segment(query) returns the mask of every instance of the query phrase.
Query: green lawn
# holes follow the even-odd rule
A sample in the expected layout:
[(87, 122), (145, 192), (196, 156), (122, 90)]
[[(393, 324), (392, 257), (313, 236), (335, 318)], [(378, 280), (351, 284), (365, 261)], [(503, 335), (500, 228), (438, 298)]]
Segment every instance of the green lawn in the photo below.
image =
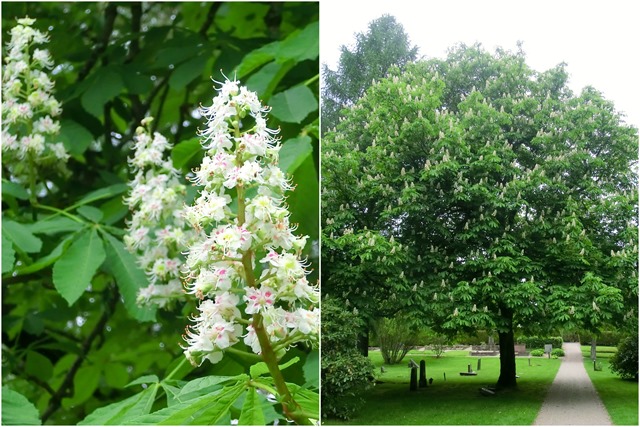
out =
[(597, 354), (598, 358), (596, 362), (602, 364), (602, 370), (594, 372), (593, 363), (588, 357), (589, 353), (587, 350), (587, 358), (584, 359), (585, 367), (612, 420), (615, 425), (638, 425), (638, 382), (632, 381), (625, 381), (610, 371), (608, 358), (611, 357), (608, 353), (601, 353), (597, 348)]
[[(475, 371), (477, 367), (477, 357), (469, 357), (466, 351), (448, 351), (443, 358), (437, 359), (429, 352), (413, 351), (398, 365), (385, 367), (385, 373), (379, 373), (382, 360), (379, 351), (372, 351), (370, 357), (376, 367), (379, 383), (366, 396), (367, 402), (356, 417), (346, 422), (338, 420), (328, 420), (324, 424), (333, 425), (515, 425), (528, 425), (532, 424), (541, 406), (547, 390), (554, 378), (560, 365), (560, 359), (532, 358), (530, 367), (528, 358), (517, 358), (518, 382), (518, 391), (488, 397), (482, 396), (478, 388), (494, 384), (499, 376), (499, 360), (495, 357), (482, 357), (481, 368), (476, 377), (463, 377), (458, 374), (466, 371), (469, 363)], [(427, 363), (427, 378), (433, 378), (433, 384), (416, 392), (409, 392), (409, 379), (410, 371), (407, 364), (411, 358), (418, 362), (424, 358)]]

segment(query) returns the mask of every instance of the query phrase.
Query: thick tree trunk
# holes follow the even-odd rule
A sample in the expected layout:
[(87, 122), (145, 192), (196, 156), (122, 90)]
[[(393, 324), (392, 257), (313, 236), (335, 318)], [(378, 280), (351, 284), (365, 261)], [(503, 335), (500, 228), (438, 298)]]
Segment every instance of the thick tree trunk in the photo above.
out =
[(502, 307), (502, 315), (508, 326), (506, 330), (498, 331), (500, 354), (500, 375), (496, 385), (498, 389), (515, 388), (517, 384), (516, 381), (516, 366), (514, 344), (514, 336), (512, 323), (513, 317), (513, 312)]
[(358, 350), (363, 356), (368, 357), (369, 339), (369, 331), (368, 327), (362, 331), (358, 338), (358, 342), (357, 344)]

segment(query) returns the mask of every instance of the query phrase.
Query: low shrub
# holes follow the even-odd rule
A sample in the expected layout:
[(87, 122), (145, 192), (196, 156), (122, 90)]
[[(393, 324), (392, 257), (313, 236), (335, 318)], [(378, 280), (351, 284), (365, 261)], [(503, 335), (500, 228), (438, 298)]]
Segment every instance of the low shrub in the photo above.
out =
[(617, 374), (624, 379), (632, 379), (638, 382), (638, 336), (637, 332), (623, 339), (622, 339), (618, 345), (618, 350), (614, 356), (610, 360), (610, 367), (611, 371)]
[(563, 357), (565, 356), (565, 353), (563, 349), (559, 348), (554, 348), (553, 350), (552, 348), (551, 354), (552, 356)]
[(338, 301), (326, 297), (322, 302), (322, 342), (323, 350), (321, 364), (321, 381), (322, 413), (324, 417), (334, 417), (342, 419), (350, 419), (364, 404), (363, 396), (367, 390), (373, 386), (374, 374), (374, 367), (370, 360), (357, 351), (357, 345), (358, 333), (364, 325), (362, 321), (351, 312), (343, 308)]
[(540, 357), (545, 355), (543, 354), (545, 354), (543, 349), (535, 349), (530, 351), (530, 355), (536, 357)]

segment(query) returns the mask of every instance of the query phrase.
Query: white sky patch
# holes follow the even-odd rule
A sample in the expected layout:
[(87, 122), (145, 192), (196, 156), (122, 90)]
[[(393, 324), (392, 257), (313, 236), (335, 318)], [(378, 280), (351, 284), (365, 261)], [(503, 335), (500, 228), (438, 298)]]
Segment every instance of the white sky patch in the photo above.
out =
[(559, 0), (518, 1), (510, 0), (450, 0), (446, 1), (422, 0), (320, 0), (320, 53), (322, 63), (335, 70), (339, 59), (341, 45), (353, 45), (356, 33), (365, 33), (369, 22), (385, 14), (393, 15), (403, 26), (412, 44), (419, 47), (418, 55), (427, 58), (445, 58), (447, 49), (461, 42), (469, 45), (479, 41), (491, 53), (497, 46), (516, 51), (518, 41), (522, 41), (528, 65), (538, 71), (544, 71), (562, 62), (567, 63), (570, 87), (576, 95), (587, 85), (593, 86), (615, 105), (617, 110), (626, 114), (626, 122), (640, 128), (640, 69), (639, 65), (640, 43), (640, 2), (632, 0), (593, 1)]

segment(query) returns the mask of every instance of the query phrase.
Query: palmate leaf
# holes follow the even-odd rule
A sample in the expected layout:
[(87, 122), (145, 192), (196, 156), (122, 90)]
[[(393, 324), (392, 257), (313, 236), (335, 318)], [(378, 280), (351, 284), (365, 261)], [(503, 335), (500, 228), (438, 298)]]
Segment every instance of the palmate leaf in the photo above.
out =
[(235, 402), (246, 392), (246, 386), (244, 381), (239, 381), (236, 385), (229, 386), (215, 392), (181, 403), (162, 409), (151, 414), (147, 415), (131, 420), (132, 424), (145, 425), (218, 425), (222, 424), (229, 425), (231, 418), (230, 413), (230, 409)]
[(294, 174), (298, 167), (312, 154), (313, 150), (311, 143), (311, 137), (304, 135), (295, 138), (289, 139), (283, 143), (279, 153), (279, 167), (284, 173)]
[(97, 409), (86, 417), (86, 418), (78, 423), (78, 425), (124, 425), (131, 424), (131, 420), (149, 413), (155, 400), (158, 388), (154, 385), (149, 387), (141, 392), (126, 399)]
[(41, 421), (37, 410), (33, 404), (25, 397), (19, 393), (10, 389), (6, 386), (2, 386), (2, 425), (41, 425)]
[(266, 425), (265, 418), (260, 397), (255, 388), (251, 388), (245, 396), (245, 399), (240, 417), (238, 421), (238, 425), (260, 425), (258, 426)]
[(105, 233), (104, 236), (104, 241), (106, 245), (106, 252), (108, 256), (106, 264), (114, 275), (119, 289), (123, 297), (125, 307), (129, 313), (136, 319), (140, 321), (151, 321), (155, 319), (156, 308), (141, 307), (136, 304), (137, 293), (140, 288), (147, 286), (148, 282), (146, 275), (139, 267), (136, 263), (134, 256), (128, 252), (121, 241), (110, 235)]
[(97, 270), (104, 261), (106, 256), (102, 241), (99, 237), (95, 228), (81, 233), (77, 241), (71, 244), (68, 250), (55, 262), (53, 269), (53, 281), (54, 285), (63, 298), (71, 305), (78, 299), (89, 285)]

